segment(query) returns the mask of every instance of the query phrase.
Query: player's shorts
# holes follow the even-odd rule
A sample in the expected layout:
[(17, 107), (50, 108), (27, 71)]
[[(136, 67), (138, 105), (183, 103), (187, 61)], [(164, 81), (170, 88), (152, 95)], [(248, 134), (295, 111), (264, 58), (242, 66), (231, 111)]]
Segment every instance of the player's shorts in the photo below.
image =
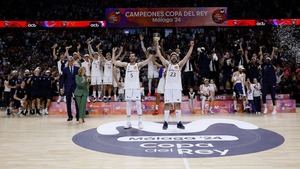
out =
[(101, 85), (102, 83), (102, 77), (100, 76), (91, 76), (91, 85)]
[(242, 96), (246, 96), (245, 90), (244, 89), (244, 85), (243, 87), (242, 83), (237, 83), (234, 85), (233, 96), (234, 97), (238, 98)]
[(112, 76), (104, 76), (103, 79), (103, 84), (106, 85), (112, 85), (113, 84), (112, 80)]
[(182, 91), (178, 89), (165, 89), (164, 94), (164, 103), (181, 103), (182, 101)]
[(42, 98), (41, 97), (43, 96), (41, 95), (42, 93), (36, 89), (31, 89), (31, 94), (30, 94), (32, 99)]
[(160, 78), (157, 88), (157, 93), (162, 94), (164, 93), (165, 82), (165, 78)]
[(113, 81), (113, 86), (114, 88), (118, 87), (118, 83), (114, 80)]
[(125, 100), (128, 101), (140, 101), (141, 99), (141, 90), (139, 89), (125, 89)]
[(158, 78), (159, 77), (159, 73), (156, 71), (153, 70), (151, 71), (152, 70), (148, 71), (148, 78)]

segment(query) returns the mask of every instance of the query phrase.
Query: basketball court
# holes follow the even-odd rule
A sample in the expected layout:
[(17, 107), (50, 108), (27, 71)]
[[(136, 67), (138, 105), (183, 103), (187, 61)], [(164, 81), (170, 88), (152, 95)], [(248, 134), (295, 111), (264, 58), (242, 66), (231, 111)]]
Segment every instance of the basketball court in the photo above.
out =
[[(251, 115), (239, 113), (235, 114), (216, 114), (212, 115), (192, 114), (183, 116), (183, 120), (186, 124), (186, 130), (180, 130), (170, 124), (168, 131), (162, 131), (160, 127), (163, 116), (144, 115), (144, 128), (140, 130), (136, 128), (133, 121), (133, 129), (124, 130), (121, 125), (125, 115), (94, 115), (86, 119), (86, 123), (68, 122), (62, 115), (54, 115), (47, 117), (13, 117), (8, 118), (1, 111), (0, 126), (0, 168), (19, 168), (38, 169), (42, 167), (49, 168), (95, 168), (100, 169), (112, 168), (135, 169), (168, 168), (177, 169), (210, 168), (286, 168), (298, 168), (300, 158), (298, 154), (300, 147), (299, 138), (300, 140), (300, 117), (298, 113), (279, 113), (275, 115)], [(141, 137), (129, 138), (125, 136), (139, 136)], [(122, 144), (128, 144), (122, 148), (118, 148)], [(170, 120), (175, 121), (174, 114)], [(154, 133), (150, 139), (149, 133)], [(227, 129), (236, 131), (231, 133)]]

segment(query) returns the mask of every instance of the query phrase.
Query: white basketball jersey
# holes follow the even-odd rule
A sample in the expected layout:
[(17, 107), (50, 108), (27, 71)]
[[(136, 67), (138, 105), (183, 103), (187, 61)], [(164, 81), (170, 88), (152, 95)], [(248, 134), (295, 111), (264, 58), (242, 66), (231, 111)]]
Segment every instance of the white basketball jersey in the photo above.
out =
[(245, 74), (243, 73), (235, 72), (233, 75), (233, 79), (235, 80), (234, 84), (239, 83), (241, 83), (245, 81)]
[(170, 63), (167, 69), (166, 80), (165, 85), (165, 89), (171, 89), (182, 90), (181, 72), (179, 65), (180, 64), (176, 64), (174, 65)]
[(86, 76), (91, 76), (91, 73), (90, 62), (85, 61), (83, 62), (82, 63), (82, 67), (84, 67), (86, 71)]
[(139, 72), (138, 64), (137, 63), (133, 65), (128, 64), (126, 70), (125, 79), (125, 83), (124, 88), (127, 89), (140, 89)]
[(104, 75), (102, 76), (107, 77), (108, 77), (112, 76), (113, 66), (112, 61), (106, 61), (104, 65)]
[(154, 61), (150, 61), (148, 64), (148, 74), (153, 74), (153, 72), (157, 71), (157, 66), (152, 62)]
[(91, 71), (91, 76), (101, 76), (100, 67), (100, 60), (95, 60), (95, 58), (92, 62)]

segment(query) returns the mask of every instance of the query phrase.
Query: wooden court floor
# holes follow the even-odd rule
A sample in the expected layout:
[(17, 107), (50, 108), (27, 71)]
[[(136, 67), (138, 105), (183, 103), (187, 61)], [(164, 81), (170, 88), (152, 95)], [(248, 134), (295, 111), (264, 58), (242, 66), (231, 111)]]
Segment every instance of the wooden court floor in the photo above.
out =
[[(298, 107), (297, 113), (290, 113), (273, 115), (259, 116), (247, 115), (243, 114), (227, 115), (223, 114), (210, 116), (206, 115), (183, 115), (183, 121), (191, 121), (203, 118), (219, 118), (240, 120), (254, 124), (261, 128), (267, 129), (281, 134), (285, 138), (285, 142), (280, 146), (269, 150), (256, 153), (235, 156), (208, 158), (162, 158), (140, 157), (117, 155), (98, 152), (83, 148), (73, 143), (71, 138), (77, 133), (88, 129), (95, 128), (102, 124), (117, 121), (124, 120), (125, 116), (116, 115), (112, 116), (108, 115), (87, 118), (85, 124), (78, 124), (74, 121), (70, 123), (66, 122), (66, 118), (60, 116), (40, 117), (6, 118), (2, 110), (0, 117), (0, 169), (98, 169), (259, 169), (300, 169), (300, 116)], [(144, 120), (157, 122), (162, 121), (163, 115), (156, 116), (144, 115)]]

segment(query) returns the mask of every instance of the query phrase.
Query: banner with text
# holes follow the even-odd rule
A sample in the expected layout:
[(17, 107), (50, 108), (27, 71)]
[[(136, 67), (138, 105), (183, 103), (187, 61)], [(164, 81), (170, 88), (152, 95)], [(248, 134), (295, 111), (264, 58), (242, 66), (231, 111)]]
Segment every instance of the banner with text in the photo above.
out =
[(227, 17), (227, 7), (199, 7), (195, 8), (106, 8), (106, 14), (107, 26), (110, 27), (184, 27), (207, 26), (225, 26)]

